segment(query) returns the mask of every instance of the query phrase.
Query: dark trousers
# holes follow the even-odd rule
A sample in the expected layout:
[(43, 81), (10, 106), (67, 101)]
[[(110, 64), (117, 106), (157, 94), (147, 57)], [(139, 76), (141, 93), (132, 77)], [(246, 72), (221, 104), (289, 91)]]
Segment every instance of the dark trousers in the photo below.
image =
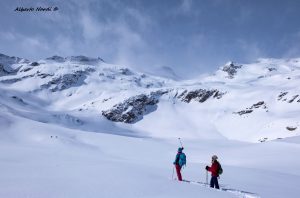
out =
[(178, 164), (175, 165), (177, 176), (179, 181), (182, 181), (181, 168)]
[(219, 189), (218, 178), (217, 176), (212, 176), (211, 179), (210, 183), (210, 187), (214, 188), (215, 187), (217, 189)]

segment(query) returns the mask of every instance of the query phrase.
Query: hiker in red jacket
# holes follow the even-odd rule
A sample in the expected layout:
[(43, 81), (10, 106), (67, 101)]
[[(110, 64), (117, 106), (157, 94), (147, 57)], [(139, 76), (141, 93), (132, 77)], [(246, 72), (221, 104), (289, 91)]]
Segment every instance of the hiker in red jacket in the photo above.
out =
[(218, 161), (217, 162), (218, 157), (215, 155), (213, 155), (212, 158), (212, 163), (211, 167), (207, 166), (206, 165), (206, 170), (211, 172), (211, 176), (210, 187), (214, 188), (219, 189), (218, 179), (219, 175), (219, 171), (220, 165)]

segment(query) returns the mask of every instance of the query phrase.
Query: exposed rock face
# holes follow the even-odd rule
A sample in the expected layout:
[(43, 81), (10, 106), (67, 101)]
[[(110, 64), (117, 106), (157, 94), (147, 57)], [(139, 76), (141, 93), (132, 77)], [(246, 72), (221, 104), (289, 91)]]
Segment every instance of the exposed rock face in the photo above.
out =
[(290, 131), (293, 131), (297, 129), (297, 127), (287, 126), (286, 129)]
[[(115, 122), (134, 123), (142, 119), (144, 115), (156, 110), (159, 99), (163, 94), (169, 93), (170, 90), (160, 90), (155, 92), (151, 92), (149, 95), (141, 94), (130, 98), (121, 103), (115, 105), (109, 110), (102, 111), (102, 115), (106, 117), (107, 119)], [(209, 90), (199, 89), (197, 90), (189, 91), (185, 90), (178, 96), (176, 98), (184, 102), (188, 103), (193, 100), (197, 101), (201, 103), (205, 102), (208, 98), (212, 97), (215, 98), (220, 99), (224, 93), (222, 93), (217, 90)]]
[(277, 100), (281, 100), (284, 96), (288, 94), (288, 92), (281, 92), (280, 95), (279, 95)]
[(261, 101), (257, 103), (252, 105), (250, 108), (251, 109), (256, 108), (260, 108), (261, 107), (265, 109), (267, 108), (265, 102), (263, 101)]
[(11, 98), (18, 102), (22, 104), (26, 105), (28, 104), (24, 102), (23, 99), (17, 96), (12, 96)]
[(34, 66), (38, 66), (41, 65), (37, 62), (33, 62), (29, 65)]
[(99, 62), (104, 62), (104, 60), (103, 59), (99, 57), (97, 58), (93, 58), (80, 55), (80, 56), (61, 57), (61, 56), (54, 55), (54, 56), (46, 58), (46, 60), (54, 61), (57, 62), (61, 62), (59, 63), (69, 61), (73, 62), (82, 63)]
[(0, 53), (0, 76), (14, 74), (20, 69), (20, 66), (18, 65), (18, 67), (12, 67), (12, 65), (17, 64), (25, 64), (29, 63), (29, 61), (28, 60), (17, 57), (12, 56), (12, 57), (5, 55)]
[(164, 94), (168, 92), (166, 91), (158, 91), (154, 92), (151, 92), (149, 95), (141, 94), (130, 98), (121, 103), (114, 105), (113, 108), (105, 111), (102, 111), (102, 115), (106, 117), (107, 119), (115, 122), (134, 123), (142, 119), (144, 114), (145, 115), (156, 110), (157, 106), (156, 104), (159, 102), (159, 98)]
[[(296, 100), (298, 103), (299, 102), (300, 102), (299, 94), (289, 97), (287, 96), (288, 94), (288, 92), (281, 92), (280, 95), (279, 95), (277, 100), (280, 101), (287, 101), (288, 103), (292, 103)], [(298, 99), (297, 101), (296, 99)]]
[(222, 68), (222, 71), (226, 72), (228, 75), (227, 77), (231, 79), (235, 77), (233, 76), (237, 73), (237, 69), (241, 68), (243, 66), (239, 65), (235, 65), (233, 64), (235, 63), (231, 62), (227, 64)]
[(237, 112), (233, 112), (240, 115), (248, 114), (253, 112), (253, 110), (244, 110)]
[(266, 112), (268, 112), (267, 107), (264, 101), (259, 101), (261, 102), (257, 102), (257, 103), (252, 105), (250, 108), (246, 108), (246, 110), (242, 110), (237, 112), (234, 112), (232, 113), (242, 115), (252, 113), (254, 109), (261, 108), (266, 109)]
[(297, 98), (298, 98), (299, 95), (296, 95), (292, 97), (293, 98), (288, 101), (290, 103), (291, 103)]
[(13, 56), (12, 57), (10, 56), (5, 55), (0, 53), (0, 63), (6, 66), (10, 66), (10, 65), (22, 62), (23, 63), (29, 63), (29, 61), (28, 60)]
[(40, 73), (39, 70), (36, 74), (36, 76), (41, 77), (39, 78), (43, 79), (47, 77), (51, 77), (54, 75), (52, 74), (44, 73)]
[(85, 56), (73, 56), (65, 58), (67, 59), (74, 62), (78, 61), (79, 62), (87, 62), (91, 60), (87, 57)]
[(8, 66), (6, 66), (0, 63), (0, 76), (11, 75), (16, 74), (16, 73), (20, 68), (19, 66), (17, 69), (13, 69)]
[(132, 75), (133, 73), (130, 69), (126, 68), (120, 68), (119, 70), (120, 74), (125, 75)]
[(0, 64), (0, 76), (4, 76), (5, 75), (9, 73), (7, 72), (2, 64)]
[(264, 138), (260, 138), (258, 141), (262, 143), (267, 141), (269, 139), (265, 137)]
[(53, 56), (45, 59), (48, 60), (58, 62), (65, 62), (65, 58), (64, 58), (60, 56), (55, 55)]
[(187, 103), (189, 103), (193, 100), (197, 101), (201, 103), (205, 102), (208, 98), (212, 97), (215, 98), (219, 99), (226, 93), (219, 92), (218, 90), (214, 90), (196, 89), (198, 90), (188, 91), (186, 90), (178, 96), (178, 98)]
[[(42, 90), (44, 88), (50, 89), (52, 92), (61, 91), (67, 89), (71, 87), (79, 86), (83, 84), (84, 84), (84, 80), (86, 79), (88, 72), (93, 72), (94, 70), (90, 68), (90, 69), (83, 71), (77, 71), (71, 74), (65, 74), (61, 76), (55, 77), (50, 81), (45, 84), (41, 85)], [(48, 76), (42, 75), (39, 77), (44, 78)]]
[(24, 76), (20, 78), (13, 78), (4, 80), (0, 80), (1, 83), (8, 84), (12, 84), (18, 82), (27, 78), (29, 78), (34, 77), (33, 73), (32, 75)]
[(269, 72), (276, 71), (277, 71), (277, 69), (272, 67), (267, 67), (267, 68)]

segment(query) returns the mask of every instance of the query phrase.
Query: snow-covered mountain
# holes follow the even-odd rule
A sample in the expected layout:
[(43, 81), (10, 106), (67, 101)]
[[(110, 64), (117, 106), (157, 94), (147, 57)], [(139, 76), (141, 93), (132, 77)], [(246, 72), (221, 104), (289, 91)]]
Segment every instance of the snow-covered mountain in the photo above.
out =
[[(229, 62), (222, 66), (213, 74), (189, 80), (178, 80), (174, 78), (165, 78), (174, 74), (160, 73), (156, 75), (139, 72), (130, 68), (106, 63), (103, 59), (80, 56), (65, 57), (55, 56), (34, 62), (24, 59), (0, 54), (0, 167), (2, 171), (0, 179), (0, 197), (35, 197), (58, 198), (71, 197), (75, 198), (90, 197), (122, 197), (126, 198), (143, 197), (206, 197), (211, 198), (242, 197), (252, 198), (267, 197), (277, 198), (286, 197), (298, 197), (300, 191), (296, 184), (300, 182), (300, 161), (296, 157), (300, 151), (299, 127), (300, 103), (300, 59), (262, 59), (252, 64), (239, 64)], [(224, 171), (219, 181), (224, 191), (213, 190), (194, 183), (179, 182), (172, 180), (175, 176), (172, 163), (178, 147), (178, 136), (183, 142), (187, 159), (187, 167), (182, 171), (184, 179), (204, 182), (206, 178), (205, 166), (209, 164), (212, 153), (218, 155)]]
[[(215, 138), (224, 138), (245, 141), (257, 142), (299, 135), (300, 91), (298, 87), (300, 83), (300, 66), (299, 59), (282, 60), (270, 59), (262, 59), (252, 64), (241, 65), (230, 62), (219, 68), (214, 74), (193, 80), (178, 81), (161, 77), (141, 73), (125, 67), (105, 63), (101, 58), (91, 58), (83, 56), (62, 57), (55, 56), (36, 62), (31, 62), (25, 59), (15, 57), (11, 57), (1, 54), (0, 59), (1, 76), (0, 80), (1, 92), (1, 104), (6, 106), (16, 115), (44, 122), (61, 123), (61, 119), (65, 120), (67, 127), (80, 127), (96, 132), (100, 122), (121, 122), (121, 128), (140, 131), (142, 135), (147, 135), (158, 137)], [(53, 117), (52, 122), (42, 118), (47, 115)], [(155, 122), (155, 130), (149, 127)], [(25, 114), (19, 109), (27, 109)]]

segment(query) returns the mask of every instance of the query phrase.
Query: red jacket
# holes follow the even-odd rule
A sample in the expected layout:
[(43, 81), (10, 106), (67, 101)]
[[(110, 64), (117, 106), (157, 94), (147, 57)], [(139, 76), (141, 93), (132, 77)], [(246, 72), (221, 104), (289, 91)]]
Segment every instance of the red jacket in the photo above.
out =
[(219, 162), (218, 164), (217, 160), (215, 160), (212, 165), (211, 167), (208, 167), (208, 171), (210, 171), (212, 176), (214, 176), (218, 177), (219, 176), (218, 172), (219, 168)]

